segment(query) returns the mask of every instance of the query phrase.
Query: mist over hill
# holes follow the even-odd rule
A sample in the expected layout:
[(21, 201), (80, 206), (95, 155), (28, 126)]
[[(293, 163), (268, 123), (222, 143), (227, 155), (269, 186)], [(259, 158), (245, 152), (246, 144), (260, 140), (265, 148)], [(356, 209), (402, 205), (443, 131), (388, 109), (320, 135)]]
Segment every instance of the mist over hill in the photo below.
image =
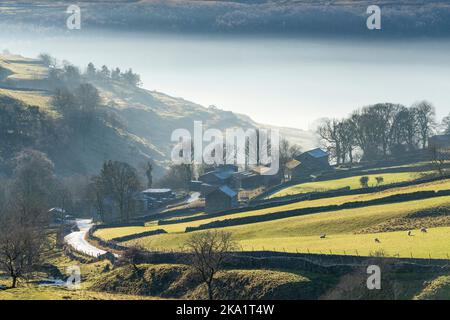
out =
[[(55, 163), (57, 171), (62, 174), (91, 174), (97, 172), (105, 160), (112, 159), (127, 162), (138, 168), (148, 161), (155, 163), (155, 177), (161, 176), (170, 163), (170, 154), (174, 144), (171, 140), (171, 133), (176, 129), (183, 128), (193, 132), (194, 121), (202, 121), (205, 128), (215, 128), (220, 130), (235, 127), (245, 129), (270, 126), (256, 123), (248, 116), (222, 110), (213, 106), (207, 107), (179, 98), (172, 97), (163, 93), (144, 89), (116, 80), (82, 78), (78, 81), (69, 81), (65, 85), (69, 91), (74, 91), (76, 96), (80, 96), (79, 85), (85, 82), (94, 86), (99, 92), (101, 99), (101, 106), (97, 110), (92, 124), (88, 127), (78, 111), (66, 113), (55, 107), (53, 100), (59, 84), (54, 82), (49, 74), (55, 72), (44, 65), (42, 61), (13, 55), (0, 55), (0, 119), (6, 124), (1, 129), (1, 134), (8, 143), (2, 144), (0, 150), (0, 169), (7, 172), (15, 153), (25, 148), (35, 148), (48, 153)], [(286, 128), (278, 128), (282, 136), (304, 148), (309, 148), (317, 145), (317, 139), (314, 133), (298, 129)], [(76, 125), (68, 123), (75, 118)]]
[[(82, 10), (83, 28), (96, 28), (126, 31), (163, 32), (215, 34), (252, 34), (307, 35), (311, 36), (318, 35), (343, 37), (352, 36), (393, 37), (438, 37), (450, 35), (450, 2), (442, 0), (428, 1), (421, 0), (379, 1), (376, 4), (382, 8), (382, 32), (372, 32), (366, 28), (367, 7), (375, 3), (365, 0), (319, 1), (304, 0), (298, 1), (289, 0), (285, 1), (256, 0), (252, 1), (203, 1), (199, 0), (179, 1), (165, 1), (148, 0), (144, 1), (87, 1), (79, 2)], [(65, 28), (65, 20), (68, 16), (65, 11), (70, 1), (40, 1), (38, 6), (28, 3), (9, 3), (1, 4), (1, 22), (7, 26), (14, 24), (14, 28), (52, 28), (61, 30)], [(33, 5), (33, 11), (28, 10)]]

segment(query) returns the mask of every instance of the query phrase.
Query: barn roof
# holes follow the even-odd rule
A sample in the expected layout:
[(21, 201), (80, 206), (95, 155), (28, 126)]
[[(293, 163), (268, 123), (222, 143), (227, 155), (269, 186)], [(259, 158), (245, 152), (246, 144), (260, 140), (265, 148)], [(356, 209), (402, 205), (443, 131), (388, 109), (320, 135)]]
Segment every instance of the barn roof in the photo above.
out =
[(257, 166), (252, 169), (251, 170), (256, 173), (262, 175), (266, 174), (267, 173), (272, 169), (268, 167), (263, 165), (259, 165)]
[(317, 148), (306, 152), (305, 153), (315, 158), (320, 158), (328, 156), (328, 153), (319, 148)]
[(289, 169), (293, 169), (298, 166), (301, 162), (295, 159), (292, 160), (286, 163), (286, 167)]
[(163, 193), (167, 193), (172, 191), (171, 189), (165, 188), (158, 189), (154, 188), (151, 188), (147, 189), (141, 192), (144, 193), (152, 193), (156, 194)]
[(219, 187), (218, 191), (219, 190), (225, 194), (230, 197), (233, 197), (237, 195), (237, 192), (236, 192), (229, 187), (230, 186), (225, 185), (220, 187)]
[(436, 135), (431, 137), (430, 140), (433, 140), (439, 142), (449, 142), (450, 140), (450, 134), (445, 134), (447, 135)]

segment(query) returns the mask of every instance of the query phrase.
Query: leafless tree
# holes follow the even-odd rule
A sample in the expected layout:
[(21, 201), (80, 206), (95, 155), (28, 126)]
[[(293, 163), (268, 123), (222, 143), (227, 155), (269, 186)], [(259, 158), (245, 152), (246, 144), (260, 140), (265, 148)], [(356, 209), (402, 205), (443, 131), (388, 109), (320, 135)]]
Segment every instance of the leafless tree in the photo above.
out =
[(444, 177), (445, 175), (445, 166), (446, 162), (450, 161), (450, 150), (444, 148), (440, 148), (439, 146), (435, 144), (431, 144), (428, 148), (430, 159), (435, 169), (440, 177)]
[(143, 250), (141, 247), (134, 245), (129, 247), (124, 251), (122, 253), (119, 259), (119, 263), (124, 264), (131, 265), (136, 272), (140, 271), (139, 270), (137, 266), (139, 264), (143, 263), (143, 258), (142, 254)]
[(291, 145), (288, 140), (284, 139), (281, 139), (279, 149), (279, 169), (280, 175), (284, 182), (285, 178), (286, 172), (286, 166), (288, 162), (294, 159), (294, 158), (300, 154), (300, 147), (297, 145)]
[(207, 285), (208, 297), (211, 301), (214, 297), (213, 286), (214, 278), (217, 273), (222, 267), (228, 253), (237, 249), (237, 244), (232, 239), (230, 233), (214, 230), (215, 231), (210, 231), (195, 233), (186, 241), (185, 246), (188, 251), (192, 254), (191, 264), (196, 273), (198, 273), (202, 280)]
[(425, 101), (417, 102), (413, 107), (415, 111), (418, 131), (421, 139), (422, 148), (424, 149), (426, 148), (428, 139), (432, 132), (435, 124), (435, 110), (433, 106), (429, 102)]
[(106, 161), (103, 165), (100, 175), (94, 179), (98, 201), (101, 202), (108, 197), (112, 200), (117, 207), (122, 221), (128, 222), (132, 213), (133, 213), (135, 209), (133, 196), (141, 187), (141, 185), (135, 169), (126, 163), (115, 161)]
[(42, 255), (46, 249), (46, 241), (44, 229), (40, 225), (36, 225), (25, 223), (16, 217), (12, 216), (7, 218), (2, 216), (2, 221), (0, 225), (0, 269), (10, 276), (12, 280), (11, 288), (17, 287), (17, 280), (21, 278), (26, 279), (29, 274), (35, 271), (36, 266), (40, 264), (42, 260)]
[(450, 134), (450, 115), (449, 115), (445, 117), (444, 117), (441, 124), (441, 127), (444, 134)]
[(336, 119), (323, 119), (322, 123), (318, 126), (317, 132), (322, 142), (326, 148), (329, 153), (336, 159), (336, 163), (339, 164), (341, 163), (341, 140), (339, 136), (338, 131), (339, 121)]

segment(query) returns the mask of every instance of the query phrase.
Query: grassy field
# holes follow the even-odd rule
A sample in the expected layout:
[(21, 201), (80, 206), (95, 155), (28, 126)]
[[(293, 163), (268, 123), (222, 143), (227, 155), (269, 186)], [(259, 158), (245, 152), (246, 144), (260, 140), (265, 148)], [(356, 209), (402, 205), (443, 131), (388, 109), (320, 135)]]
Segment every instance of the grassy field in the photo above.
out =
[[(11, 284), (11, 279), (4, 274), (0, 274), (0, 285), (6, 286), (8, 289), (4, 290), (0, 290), (0, 300), (126, 300), (149, 299), (161, 299), (153, 296), (141, 296), (129, 294), (100, 292), (92, 288), (92, 284), (103, 275), (103, 271), (105, 267), (110, 262), (106, 261), (102, 261), (91, 263), (81, 263), (71, 259), (64, 254), (62, 250), (54, 249), (45, 254), (44, 259), (46, 263), (55, 267), (60, 271), (64, 277), (66, 274), (66, 268), (76, 266), (80, 267), (81, 275), (81, 288), (78, 290), (71, 290), (63, 286), (56, 286), (40, 285), (36, 282), (50, 277), (43, 273), (37, 273), (28, 281), (19, 279), (17, 288), (9, 288)], [(54, 243), (54, 235), (50, 235), (49, 242)]]
[[(414, 256), (427, 258), (430, 252), (434, 257), (445, 258), (448, 251), (445, 240), (450, 238), (447, 234), (450, 230), (446, 228), (436, 228), (430, 229), (429, 237), (417, 246), (412, 246), (411, 238), (406, 236), (406, 232), (379, 233), (375, 235), (367, 234), (354, 234), (360, 230), (382, 223), (394, 218), (403, 217), (418, 210), (431, 209), (450, 205), (450, 197), (443, 197), (396, 204), (382, 205), (356, 209), (351, 209), (307, 215), (251, 224), (223, 228), (221, 229), (232, 233), (234, 238), (245, 249), (274, 249), (279, 251), (302, 252), (327, 252), (331, 249), (334, 253), (359, 249), (361, 255), (367, 255), (376, 249), (382, 249), (393, 255), (399, 253), (404, 256), (409, 256), (412, 250)], [(179, 230), (172, 230), (171, 233), (146, 237), (126, 242), (127, 245), (137, 244), (152, 249), (179, 249), (187, 238), (192, 234)], [(129, 229), (118, 228), (100, 231), (114, 233), (118, 231), (134, 232)], [(319, 239), (319, 234), (327, 234), (328, 239)], [(374, 243), (375, 236), (380, 239), (381, 245)], [(422, 234), (420, 234), (412, 239), (421, 239)], [(386, 235), (387, 241), (383, 241)], [(392, 242), (388, 240), (392, 237)], [(169, 226), (160, 226), (164, 228)]]
[[(317, 236), (276, 238), (254, 239), (239, 241), (244, 250), (262, 250), (263, 248), (277, 251), (321, 253), (325, 254), (356, 255), (367, 256), (380, 254), (384, 256), (410, 258), (433, 258), (450, 259), (450, 227), (441, 227), (429, 229), (427, 233), (423, 233), (418, 230), (412, 230), (412, 236), (408, 236), (406, 231), (390, 232), (371, 234), (333, 234), (322, 240)], [(380, 244), (374, 241), (375, 238), (380, 239)]]
[(23, 103), (40, 107), (42, 109), (50, 111), (50, 107), (51, 97), (45, 95), (41, 92), (37, 91), (24, 91), (8, 89), (4, 89), (0, 88), (0, 95), (2, 95), (10, 97), (23, 102)]
[[(326, 276), (298, 270), (294, 271), (259, 269), (247, 270), (235, 269), (221, 270), (215, 277), (214, 291), (215, 299), (316, 299), (337, 282), (336, 276), (330, 275)], [(198, 277), (193, 274), (190, 266), (178, 264), (161, 264), (157, 265), (147, 264), (140, 264), (137, 270), (130, 266), (119, 267), (110, 272), (99, 277), (92, 287), (103, 292), (134, 294), (188, 299), (207, 299), (206, 289)]]
[[(356, 189), (361, 188), (360, 181), (362, 175), (333, 180), (304, 183), (292, 186), (272, 194), (269, 198), (312, 192), (319, 191), (324, 191), (338, 189), (346, 187), (350, 187), (352, 189)], [(383, 184), (390, 184), (400, 182), (411, 181), (420, 178), (419, 172), (402, 172), (398, 173), (374, 174), (363, 175), (369, 177), (369, 186), (376, 186), (376, 182), (375, 178), (381, 176), (384, 180)]]
[(429, 283), (414, 299), (421, 300), (433, 300), (438, 299), (436, 300), (449, 299), (450, 297), (450, 275), (443, 275), (438, 277)]
[(125, 294), (116, 294), (83, 290), (69, 290), (63, 287), (56, 287), (32, 285), (27, 285), (27, 286), (0, 291), (0, 300), (144, 300), (142, 299), (149, 300), (161, 299), (155, 297), (131, 295)]
[(48, 73), (48, 69), (37, 60), (30, 59), (15, 55), (0, 55), (0, 67), (10, 70), (12, 74), (7, 77), (7, 79), (16, 80), (28, 80), (41, 79), (45, 77)]
[[(376, 199), (396, 194), (408, 193), (417, 191), (442, 190), (450, 189), (450, 179), (400, 188), (389, 189), (384, 191), (374, 193), (358, 195), (345, 196), (307, 201), (304, 201), (276, 207), (257, 210), (253, 210), (234, 214), (226, 215), (221, 217), (205, 219), (184, 223), (172, 224), (159, 226), (154, 222), (149, 224), (145, 227), (129, 227), (102, 229), (97, 231), (96, 235), (104, 239), (109, 240), (116, 237), (121, 237), (126, 235), (158, 229), (163, 229), (170, 233), (180, 233), (184, 232), (185, 228), (195, 226), (206, 223), (219, 220), (224, 220), (228, 218), (246, 217), (296, 209), (329, 205), (337, 205), (353, 201), (364, 201)], [(426, 202), (426, 206), (433, 202), (442, 203), (442, 199), (432, 199)], [(394, 211), (398, 207), (402, 208), (402, 204), (393, 205)], [(303, 219), (306, 217), (290, 218), (291, 219)], [(363, 212), (367, 209), (356, 209)], [(444, 204), (448, 201), (444, 199)], [(410, 204), (405, 204), (407, 208)], [(378, 209), (380, 206), (376, 206)], [(390, 208), (388, 205), (386, 208)], [(371, 210), (369, 206), (368, 210)], [(413, 210), (419, 210), (417, 208)], [(391, 216), (387, 214), (385, 216)]]

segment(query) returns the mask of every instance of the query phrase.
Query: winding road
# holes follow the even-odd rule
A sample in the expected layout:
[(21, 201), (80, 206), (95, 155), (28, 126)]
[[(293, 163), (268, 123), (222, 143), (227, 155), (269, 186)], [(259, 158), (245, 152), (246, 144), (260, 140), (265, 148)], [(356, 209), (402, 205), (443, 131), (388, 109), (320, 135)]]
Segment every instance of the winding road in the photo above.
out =
[[(98, 256), (106, 253), (106, 251), (98, 248), (88, 242), (86, 239), (87, 234), (89, 230), (93, 225), (92, 219), (76, 219), (76, 224), (79, 230), (72, 232), (64, 237), (65, 242), (77, 251), (83, 253), (92, 257), (98, 257)], [(195, 192), (182, 202), (187, 204), (191, 203), (199, 199), (201, 193)]]
[(94, 257), (98, 257), (98, 256), (106, 253), (107, 252), (92, 245), (86, 240), (86, 236), (89, 230), (93, 225), (92, 219), (77, 219), (76, 222), (79, 230), (71, 233), (64, 237), (65, 242), (76, 250), (87, 255)]

